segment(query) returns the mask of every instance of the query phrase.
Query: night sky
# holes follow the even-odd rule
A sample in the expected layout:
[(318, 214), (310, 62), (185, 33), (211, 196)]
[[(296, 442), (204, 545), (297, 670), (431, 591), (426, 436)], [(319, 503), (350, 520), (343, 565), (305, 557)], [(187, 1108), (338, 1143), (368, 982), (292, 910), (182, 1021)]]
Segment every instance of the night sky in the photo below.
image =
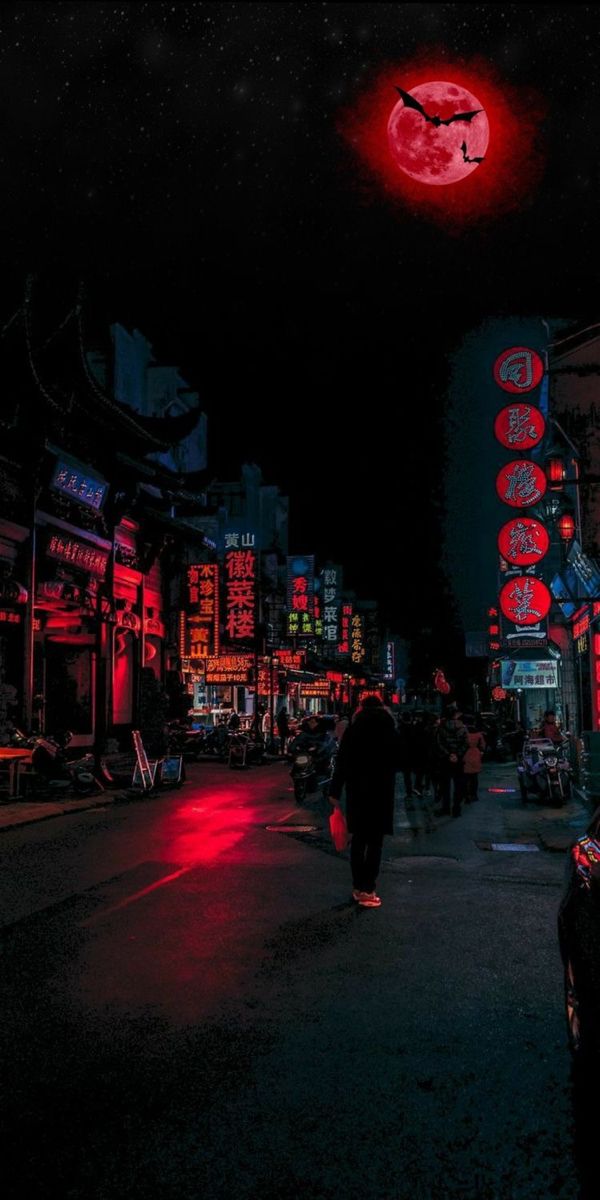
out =
[[(162, 359), (178, 364), (199, 392), (209, 417), (209, 461), (212, 474), (238, 475), (241, 460), (253, 460), (292, 497), (292, 550), (320, 552), (347, 564), (347, 582), (382, 603), (397, 629), (409, 632), (444, 620), (441, 552), (446, 445), (444, 419), (449, 358), (481, 318), (495, 314), (597, 316), (600, 18), (590, 5), (51, 3), (4, 4), (0, 12), (0, 85), (2, 202), (2, 322), (18, 305), (27, 271), (35, 272), (57, 324), (82, 277), (87, 283), (90, 327), (116, 320), (143, 330)], [(490, 84), (513, 115), (501, 170), (504, 192), (496, 207), (448, 222), (385, 185), (347, 134), (384, 75), (406, 86), (429, 57), (450, 79), (463, 69)], [(540, 126), (530, 153), (532, 113)]]

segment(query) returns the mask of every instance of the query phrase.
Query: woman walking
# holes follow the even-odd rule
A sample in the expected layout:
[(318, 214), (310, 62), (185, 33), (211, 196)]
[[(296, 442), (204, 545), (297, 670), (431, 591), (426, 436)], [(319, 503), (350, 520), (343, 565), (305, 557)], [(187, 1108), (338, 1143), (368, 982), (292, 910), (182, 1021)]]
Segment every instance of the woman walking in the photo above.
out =
[(481, 720), (476, 720), (474, 729), (468, 729), (469, 746), (463, 760), (464, 766), (465, 798), (466, 804), (478, 800), (478, 781), (482, 766), (482, 760), (486, 745), (485, 738), (481, 729)]
[(376, 893), (376, 883), (379, 870), (384, 836), (393, 833), (395, 775), (400, 763), (399, 740), (393, 717), (386, 711), (379, 697), (371, 696), (364, 700), (361, 708), (344, 734), (339, 749), (329, 795), (330, 802), (338, 807), (344, 785), (346, 790), (346, 821), (351, 836), (351, 863), (354, 899), (360, 906), (375, 908), (381, 906), (381, 899)]

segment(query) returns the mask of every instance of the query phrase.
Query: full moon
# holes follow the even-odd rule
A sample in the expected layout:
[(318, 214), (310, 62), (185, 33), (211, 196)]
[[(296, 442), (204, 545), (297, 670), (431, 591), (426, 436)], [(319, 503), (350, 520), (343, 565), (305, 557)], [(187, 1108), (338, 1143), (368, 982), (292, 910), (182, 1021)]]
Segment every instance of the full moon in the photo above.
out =
[(388, 136), (391, 153), (399, 169), (413, 179), (431, 185), (447, 185), (460, 181), (477, 169), (480, 163), (466, 160), (485, 158), (489, 140), (489, 123), (482, 105), (471, 92), (457, 84), (444, 81), (434, 81), (404, 89), (422, 106), (427, 116), (446, 120), (455, 114), (479, 111), (471, 120), (457, 120), (448, 125), (431, 123), (416, 109), (406, 106), (401, 98), (391, 112), (388, 123)]

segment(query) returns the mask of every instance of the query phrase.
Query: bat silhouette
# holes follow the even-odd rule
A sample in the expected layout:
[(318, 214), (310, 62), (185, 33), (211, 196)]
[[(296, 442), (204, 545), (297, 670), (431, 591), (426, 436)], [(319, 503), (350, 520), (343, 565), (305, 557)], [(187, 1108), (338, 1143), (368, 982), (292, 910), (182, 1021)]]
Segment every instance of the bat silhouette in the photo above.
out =
[(447, 126), (456, 121), (465, 121), (470, 123), (476, 115), (483, 110), (475, 110), (471, 112), (461, 113), (457, 113), (446, 119), (439, 118), (439, 115), (433, 116), (428, 115), (421, 104), (410, 93), (403, 91), (400, 87), (395, 86), (402, 99), (405, 107), (414, 109), (420, 113), (426, 121), (431, 123), (436, 127), (443, 125)]
[(464, 162), (476, 163), (480, 163), (484, 161), (484, 157), (475, 157), (471, 158), (467, 156), (467, 149), (466, 142), (463, 142), (461, 146), (461, 150), (463, 154), (463, 158)]

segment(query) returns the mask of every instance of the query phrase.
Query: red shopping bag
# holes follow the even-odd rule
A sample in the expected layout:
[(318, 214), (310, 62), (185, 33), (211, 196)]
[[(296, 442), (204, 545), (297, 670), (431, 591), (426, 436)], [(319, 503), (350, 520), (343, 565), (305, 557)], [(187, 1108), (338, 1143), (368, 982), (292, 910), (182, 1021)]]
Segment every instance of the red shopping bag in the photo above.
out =
[(329, 823), (332, 840), (337, 851), (343, 851), (348, 846), (349, 836), (345, 816), (341, 809), (336, 805), (331, 813), (329, 819)]

